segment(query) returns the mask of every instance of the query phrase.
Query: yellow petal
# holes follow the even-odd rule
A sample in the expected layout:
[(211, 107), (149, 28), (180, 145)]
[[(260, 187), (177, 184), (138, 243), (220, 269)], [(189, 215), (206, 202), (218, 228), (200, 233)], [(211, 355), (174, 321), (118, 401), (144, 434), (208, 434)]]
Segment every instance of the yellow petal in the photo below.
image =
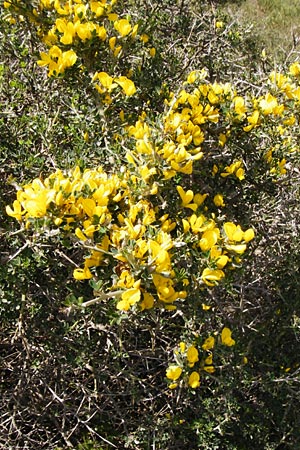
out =
[(122, 37), (124, 37), (128, 35), (131, 32), (132, 28), (130, 24), (127, 19), (121, 19), (114, 22), (114, 27), (119, 33)]
[(133, 81), (124, 76), (122, 76), (120, 77), (115, 79), (115, 82), (121, 86), (125, 94), (125, 95), (130, 96), (134, 95), (136, 91), (136, 89), (135, 85)]
[(189, 377), (188, 383), (191, 388), (195, 389), (200, 386), (200, 377), (199, 373), (194, 371), (194, 372), (191, 373)]
[(166, 371), (166, 377), (174, 381), (178, 379), (181, 376), (182, 372), (182, 368), (178, 366), (174, 365), (170, 365)]
[(78, 268), (73, 271), (73, 277), (77, 280), (82, 280), (91, 279), (93, 276), (89, 269), (87, 268)]
[(221, 340), (222, 344), (227, 346), (231, 346), (235, 345), (235, 339), (234, 341), (231, 337), (231, 331), (229, 328), (225, 327), (224, 327), (221, 334)]
[(251, 228), (250, 228), (244, 232), (244, 241), (248, 242), (252, 240), (255, 236), (254, 230)]
[(187, 359), (189, 363), (194, 363), (198, 361), (199, 360), (198, 351), (194, 346), (190, 346), (187, 351)]

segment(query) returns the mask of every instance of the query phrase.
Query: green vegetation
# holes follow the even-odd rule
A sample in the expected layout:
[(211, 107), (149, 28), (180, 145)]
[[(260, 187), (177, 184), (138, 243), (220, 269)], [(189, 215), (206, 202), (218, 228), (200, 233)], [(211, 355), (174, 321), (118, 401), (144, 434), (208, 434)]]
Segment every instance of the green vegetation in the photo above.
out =
[[(296, 31), (293, 45), (278, 18), (296, 17), (299, 6), (290, 2), (260, 2), (261, 17), (256, 11), (254, 29), (253, 2), (196, 1), (91, 1), (13, 0), (0, 3), (0, 315), (0, 448), (102, 450), (127, 448), (131, 450), (165, 449), (296, 450), (300, 447), (300, 325), (299, 160), (300, 80)], [(266, 25), (271, 24), (284, 49), (277, 55)]]
[(272, 56), (275, 64), (283, 61), (287, 58), (290, 58), (293, 52), (295, 57), (299, 51), (300, 37), (300, 29), (299, 25), (300, 13), (300, 3), (296, 0), (243, 0), (235, 2), (227, 2), (224, 10), (246, 27), (250, 27), (252, 36), (258, 41), (263, 43), (267, 53)]

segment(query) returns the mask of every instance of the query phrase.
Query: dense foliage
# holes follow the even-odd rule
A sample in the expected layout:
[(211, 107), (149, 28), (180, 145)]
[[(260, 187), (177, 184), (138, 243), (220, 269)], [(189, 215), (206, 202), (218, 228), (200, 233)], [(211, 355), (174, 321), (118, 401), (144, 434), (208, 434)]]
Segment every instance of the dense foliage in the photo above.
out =
[(0, 277), (2, 378), (1, 441), (2, 448), (97, 449), (119, 448), (140, 449), (157, 448), (296, 449), (299, 445), (299, 353), (300, 323), (299, 268), (299, 161), (300, 63), (294, 60), (275, 70), (260, 47), (246, 32), (208, 2), (136, 1), (8, 1), (1, 6), (0, 129), (2, 240)]

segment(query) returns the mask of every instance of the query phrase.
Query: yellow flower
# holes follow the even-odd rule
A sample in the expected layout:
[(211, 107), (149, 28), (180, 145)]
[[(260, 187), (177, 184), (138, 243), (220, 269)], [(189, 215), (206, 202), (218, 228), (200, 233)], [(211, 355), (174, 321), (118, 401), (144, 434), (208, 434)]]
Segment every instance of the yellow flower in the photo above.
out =
[(241, 181), (245, 178), (244, 174), (244, 170), (243, 168), (239, 168), (235, 173), (236, 177)]
[(187, 351), (187, 358), (190, 367), (193, 367), (196, 361), (197, 362), (199, 359), (198, 351), (193, 345), (189, 347)]
[(229, 241), (232, 241), (239, 242), (243, 240), (244, 234), (240, 226), (238, 224), (237, 227), (234, 223), (230, 222), (226, 222), (224, 225), (224, 230)]
[(276, 109), (278, 105), (277, 99), (269, 93), (267, 93), (264, 98), (260, 100), (259, 105), (263, 113), (263, 114), (268, 115), (275, 112)]
[(151, 263), (156, 265), (156, 272), (167, 272), (170, 270), (171, 264), (170, 257), (168, 251), (163, 248), (162, 247), (158, 242), (151, 240), (149, 240), (148, 244), (152, 259)]
[(49, 54), (48, 54), (44, 52), (40, 52), (40, 55), (41, 59), (37, 61), (37, 64), (42, 67), (45, 66), (49, 65), (54, 62)]
[(19, 221), (22, 219), (22, 215), (26, 212), (24, 211), (22, 211), (21, 205), (19, 201), (17, 200), (16, 199), (13, 203), (13, 210), (10, 206), (6, 206), (6, 212), (9, 216), (13, 217)]
[(245, 101), (244, 101), (243, 97), (238, 96), (234, 98), (234, 107), (236, 114), (243, 117), (246, 111)]
[(212, 361), (213, 357), (212, 352), (206, 359), (205, 357), (205, 361), (204, 361), (206, 365), (212, 365)]
[(100, 26), (96, 24), (96, 30), (97, 36), (98, 36), (100, 40), (105, 41), (106, 37), (107, 39), (107, 34), (106, 30), (104, 26)]
[(254, 110), (254, 111), (251, 116), (250, 116), (247, 118), (249, 125), (243, 128), (245, 132), (251, 131), (251, 130), (259, 125), (259, 112), (258, 110)]
[(202, 309), (205, 311), (207, 311), (211, 309), (213, 307), (204, 303), (202, 303)]
[(133, 288), (129, 289), (122, 294), (122, 297), (121, 295), (122, 300), (117, 303), (117, 309), (120, 310), (126, 311), (130, 309), (130, 307), (138, 302), (139, 302), (141, 296), (141, 292), (139, 288), (140, 283), (139, 279), (138, 282), (134, 283)]
[(229, 347), (235, 345), (235, 339), (234, 341), (231, 337), (231, 332), (229, 328), (225, 327), (224, 327), (221, 334), (221, 340), (222, 344)]
[(208, 196), (207, 192), (206, 194), (200, 194), (198, 193), (194, 195), (194, 203), (195, 203), (199, 206), (201, 206), (205, 200)]
[(68, 45), (73, 43), (73, 39), (76, 33), (74, 24), (72, 22), (68, 22), (64, 19), (57, 19), (56, 22), (56, 26), (59, 32), (63, 33), (63, 35), (60, 40), (64, 45)]
[(110, 75), (105, 72), (98, 72), (94, 75), (93, 80), (94, 81), (99, 80), (102, 86), (110, 92), (116, 85), (113, 84), (113, 79)]
[(202, 349), (208, 351), (206, 350), (210, 350), (214, 347), (215, 343), (215, 338), (212, 336), (211, 336), (207, 338), (202, 346)]
[(223, 133), (222, 132), (219, 136), (219, 145), (223, 147), (224, 147), (225, 143), (226, 145), (227, 140), (227, 136)]
[(182, 368), (176, 365), (170, 365), (166, 371), (166, 377), (171, 380), (174, 381), (178, 379), (181, 376), (182, 372)]
[(77, 280), (82, 280), (91, 279), (93, 276), (89, 269), (90, 268), (84, 267), (86, 268), (78, 268), (73, 271), (73, 277)]
[(114, 27), (119, 33), (122, 37), (125, 37), (131, 32), (132, 28), (130, 24), (127, 19), (121, 19), (114, 22)]
[(140, 37), (140, 38), (143, 43), (147, 43), (149, 40), (149, 36), (146, 34), (142, 34)]
[(193, 200), (194, 196), (194, 195), (193, 191), (189, 190), (188, 190), (185, 192), (181, 186), (177, 186), (177, 190), (181, 198), (182, 202), (182, 206), (188, 208), (192, 209), (195, 212), (198, 207), (199, 206), (195, 203), (189, 203)]
[(217, 228), (213, 228), (212, 230), (208, 230), (204, 232), (201, 239), (199, 243), (199, 245), (202, 251), (205, 252), (209, 250), (217, 243), (220, 233), (219, 229)]
[(225, 205), (223, 195), (219, 194), (218, 194), (216, 195), (215, 195), (213, 200), (215, 205), (218, 207), (224, 207)]
[(184, 353), (186, 349), (186, 344), (184, 342), (180, 342), (179, 345), (179, 346), (181, 353)]
[(125, 94), (125, 95), (130, 96), (134, 95), (136, 91), (136, 88), (134, 82), (124, 76), (122, 76), (118, 78), (115, 78), (115, 83), (119, 84), (122, 88)]
[(150, 309), (154, 306), (154, 302), (155, 302), (154, 298), (150, 293), (144, 292), (143, 295), (143, 300), (140, 305), (141, 309), (142, 310), (146, 309)]
[(150, 47), (149, 53), (152, 58), (154, 58), (156, 54), (156, 50), (153, 46), (151, 49)]
[(91, 39), (92, 35), (92, 32), (96, 30), (96, 26), (92, 23), (90, 22), (82, 23), (79, 21), (78, 20), (75, 24), (75, 29), (76, 33), (81, 40), (84, 41), (88, 39)]
[(88, 238), (81, 230), (81, 229), (77, 227), (75, 230), (75, 234), (77, 238), (81, 241), (85, 242)]
[(28, 216), (31, 217), (36, 218), (43, 217), (46, 215), (47, 207), (49, 202), (47, 192), (46, 190), (40, 190), (42, 191), (36, 193), (32, 193), (32, 195), (27, 197), (27, 199), (23, 202), (23, 206), (26, 211), (27, 209)]
[(218, 172), (219, 169), (218, 168), (214, 163), (212, 171), (212, 176), (215, 176)]
[(294, 62), (296, 63), (291, 64), (289, 68), (289, 71), (291, 75), (295, 76), (299, 76), (300, 74), (300, 66), (299, 62)]
[(97, 16), (95, 17), (99, 17), (103, 15), (105, 11), (105, 8), (103, 2), (97, 1), (90, 1), (90, 5), (91, 11)]
[(198, 73), (200, 73), (196, 70), (195, 70), (191, 72), (190, 72), (187, 78), (187, 79), (186, 83), (191, 84), (192, 84), (196, 81)]
[(112, 51), (114, 51), (116, 42), (116, 37), (114, 36), (110, 38), (109, 41), (109, 46)]
[(198, 372), (193, 371), (190, 375), (189, 378), (188, 383), (191, 388), (195, 389), (200, 386), (200, 376)]
[(236, 161), (229, 166), (225, 167), (225, 172), (223, 172), (221, 173), (221, 177), (226, 177), (232, 174), (234, 174), (238, 179), (242, 181), (244, 178), (244, 169), (240, 166), (242, 166), (242, 162), (240, 161)]
[(251, 228), (247, 229), (244, 233), (244, 241), (247, 242), (251, 241), (255, 236), (254, 230)]
[(281, 175), (285, 175), (287, 172), (286, 168), (285, 167), (286, 163), (286, 159), (282, 159), (278, 164), (278, 167)]
[(223, 271), (219, 269), (217, 269), (205, 268), (202, 273), (202, 279), (205, 284), (211, 287), (216, 285), (225, 275)]
[[(204, 231), (206, 228), (206, 226), (204, 225), (206, 221), (206, 217), (204, 215), (200, 215), (198, 218), (195, 213), (189, 219), (189, 223), (191, 227), (193, 233), (196, 234), (200, 232), (200, 231)], [(183, 224), (185, 225), (184, 222)]]

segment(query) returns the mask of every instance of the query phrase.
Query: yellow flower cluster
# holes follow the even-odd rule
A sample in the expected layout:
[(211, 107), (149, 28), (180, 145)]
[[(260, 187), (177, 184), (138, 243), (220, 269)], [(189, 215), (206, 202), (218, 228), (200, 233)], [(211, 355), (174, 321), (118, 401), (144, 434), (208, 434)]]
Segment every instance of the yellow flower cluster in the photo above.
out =
[[(163, 118), (162, 128), (163, 134), (163, 139), (158, 140), (155, 131), (150, 124), (144, 112), (135, 125), (128, 128), (128, 134), (135, 139), (135, 149), (130, 156), (138, 160), (141, 155), (146, 159), (163, 160), (164, 164), (163, 174), (166, 179), (174, 177), (178, 173), (191, 175), (194, 170), (194, 165), (202, 159), (207, 160), (217, 148), (220, 153), (222, 148), (238, 134), (239, 141), (249, 142), (248, 133), (261, 133), (260, 128), (264, 129), (266, 133), (271, 133), (280, 144), (272, 149), (265, 148), (266, 159), (270, 165), (270, 174), (278, 173), (282, 175), (286, 173), (286, 157), (279, 156), (284, 152), (289, 154), (299, 147), (296, 141), (298, 122), (297, 116), (293, 112), (300, 106), (300, 86), (299, 63), (295, 63), (290, 66), (290, 76), (272, 72), (270, 76), (269, 91), (259, 97), (238, 95), (231, 84), (209, 83), (205, 81), (205, 71), (192, 71), (184, 84), (185, 88), (180, 90), (178, 94), (171, 93), (171, 98), (167, 101), (168, 111)], [(212, 169), (212, 175), (218, 174), (223, 178), (233, 176), (242, 181), (245, 177), (245, 170), (243, 161), (237, 158), (227, 165), (218, 167), (215, 163)]]
[(73, 50), (63, 51), (54, 44), (49, 50), (48, 54), (43, 52), (41, 54), (41, 60), (38, 61), (38, 65), (42, 67), (44, 66), (48, 66), (49, 76), (56, 74), (63, 74), (67, 68), (72, 67), (76, 62), (77, 58), (77, 54)]
[[(174, 355), (176, 364), (173, 364), (168, 367), (166, 371), (166, 378), (170, 381), (169, 386), (170, 389), (174, 389), (178, 387), (180, 383), (186, 382), (190, 388), (195, 389), (200, 386), (201, 373), (204, 374), (211, 374), (215, 372), (215, 367), (213, 363), (213, 352), (216, 342), (216, 338), (213, 336), (208, 336), (201, 346), (202, 353), (200, 357), (199, 351), (196, 345), (191, 345), (187, 346), (185, 342), (181, 342), (175, 350)], [(218, 342), (225, 346), (231, 347), (235, 345), (235, 341), (231, 336), (231, 330), (225, 326), (222, 330), (221, 335)], [(180, 381), (181, 375), (183, 377)]]
[[(169, 110), (163, 119), (163, 125), (164, 139), (162, 145), (154, 145), (153, 140), (153, 130), (147, 125), (145, 113), (143, 114), (134, 126), (129, 127), (129, 134), (136, 139), (136, 155), (152, 155), (155, 153), (166, 162), (166, 168), (164, 172), (165, 178), (172, 178), (177, 172), (190, 175), (193, 171), (193, 165), (195, 161), (199, 161), (204, 155), (204, 149), (203, 145), (207, 136), (207, 124), (211, 123), (216, 124), (220, 121), (220, 114), (219, 105), (223, 103), (233, 96), (232, 89), (229, 84), (220, 84), (216, 83), (212, 84), (202, 83), (190, 93), (186, 89), (181, 90), (177, 97), (173, 93), (169, 102)], [(197, 78), (196, 71), (189, 75), (187, 83), (193, 83)], [(205, 74), (200, 73), (201, 80)]]
[(137, 168), (136, 174), (125, 170), (118, 174), (108, 174), (101, 168), (94, 170), (87, 169), (82, 173), (78, 167), (66, 175), (58, 170), (44, 180), (36, 179), (18, 191), (13, 207), (7, 206), (7, 214), (24, 223), (26, 228), (30, 228), (32, 221), (39, 221), (41, 227), (54, 226), (63, 233), (72, 233), (74, 237), (89, 253), (86, 257), (83, 266), (75, 269), (72, 276), (78, 280), (97, 279), (97, 268), (105, 263), (111, 278), (111, 284), (108, 288), (112, 297), (119, 298), (117, 309), (126, 310), (137, 304), (142, 310), (151, 308), (156, 305), (163, 305), (167, 309), (176, 309), (174, 303), (178, 300), (187, 298), (190, 279), (177, 280), (175, 268), (186, 255), (178, 252), (184, 238), (186, 249), (198, 255), (200, 281), (211, 288), (225, 276), (224, 267), (245, 251), (247, 244), (255, 236), (252, 229), (243, 232), (240, 226), (227, 221), (220, 229), (213, 218), (208, 219), (197, 211), (207, 196), (186, 191), (178, 185), (178, 206), (193, 211), (192, 215), (182, 220), (182, 226), (175, 220), (170, 220), (168, 213), (163, 213), (158, 204), (155, 208), (153, 202), (160, 195), (159, 182), (154, 180), (157, 170), (142, 166)]
[[(201, 252), (207, 255), (207, 262), (208, 266), (202, 272), (202, 281), (208, 286), (214, 286), (226, 275), (222, 269), (238, 255), (242, 255), (245, 251), (247, 247), (247, 243), (254, 238), (254, 231), (250, 228), (244, 232), (239, 225), (229, 222), (224, 223), (222, 228), (219, 227), (213, 218), (208, 218), (203, 214), (198, 214), (194, 213), (190, 216), (182, 219), (182, 226), (184, 235), (188, 241), (194, 241), (196, 247), (200, 248)], [(185, 192), (179, 185), (178, 190), (180, 195), (183, 200), (182, 207), (193, 209), (196, 213), (198, 207), (199, 199), (201, 204), (204, 196), (196, 195), (190, 190)]]
[[(115, 59), (122, 53), (122, 46), (126, 39), (135, 39), (138, 31), (138, 25), (132, 25), (127, 18), (120, 18), (118, 14), (111, 12), (116, 0), (89, 1), (85, 0), (64, 1), (56, 0), (41, 0), (36, 7), (31, 6), (28, 10), (18, 2), (5, 2), (5, 7), (15, 11), (27, 13), (36, 26), (40, 36), (49, 49), (45, 52), (40, 52), (40, 59), (37, 63), (42, 67), (47, 67), (49, 76), (58, 76), (64, 74), (66, 70), (77, 64), (81, 71), (87, 66), (89, 71), (93, 71), (92, 62), (97, 56), (99, 51), (109, 50)], [(112, 77), (105, 72), (94, 72), (93, 81), (97, 80), (101, 83), (96, 85), (98, 92), (107, 94), (120, 85), (122, 92), (127, 96), (133, 95), (136, 90), (134, 83), (126, 76)], [(111, 98), (106, 95), (106, 103), (111, 103)], [(146, 38), (141, 38), (141, 43)]]
[[(167, 217), (157, 220), (157, 215), (147, 197), (156, 193), (157, 189), (155, 184), (148, 186), (143, 199), (136, 200), (129, 187), (129, 183), (137, 183), (137, 179), (126, 172), (123, 176), (109, 175), (100, 168), (96, 170), (86, 170), (82, 174), (78, 167), (66, 176), (59, 170), (44, 180), (36, 179), (18, 192), (12, 208), (8, 206), (6, 210), (8, 215), (25, 222), (26, 228), (30, 228), (30, 223), (36, 219), (44, 219), (64, 232), (72, 233), (84, 248), (91, 250), (85, 260), (83, 268), (76, 268), (73, 274), (75, 279), (80, 280), (90, 279), (97, 274), (92, 275), (91, 268), (98, 268), (105, 260), (111, 270), (112, 282), (109, 290), (119, 292), (114, 297), (121, 297), (116, 308), (126, 310), (138, 302), (142, 310), (152, 308), (155, 303), (160, 303), (171, 309), (175, 300), (186, 298), (186, 290), (177, 291), (175, 275), (172, 265), (172, 255), (173, 241), (169, 233), (162, 230), (166, 228)], [(120, 276), (113, 280), (113, 270), (120, 271)]]
[(95, 84), (95, 87), (100, 94), (105, 94), (106, 102), (111, 104), (112, 100), (109, 94), (116, 88), (119, 86), (122, 88), (125, 95), (128, 96), (135, 95), (136, 89), (134, 82), (124, 76), (116, 77), (112, 77), (105, 72), (96, 72), (93, 78), (93, 82), (97, 81), (98, 83)]

